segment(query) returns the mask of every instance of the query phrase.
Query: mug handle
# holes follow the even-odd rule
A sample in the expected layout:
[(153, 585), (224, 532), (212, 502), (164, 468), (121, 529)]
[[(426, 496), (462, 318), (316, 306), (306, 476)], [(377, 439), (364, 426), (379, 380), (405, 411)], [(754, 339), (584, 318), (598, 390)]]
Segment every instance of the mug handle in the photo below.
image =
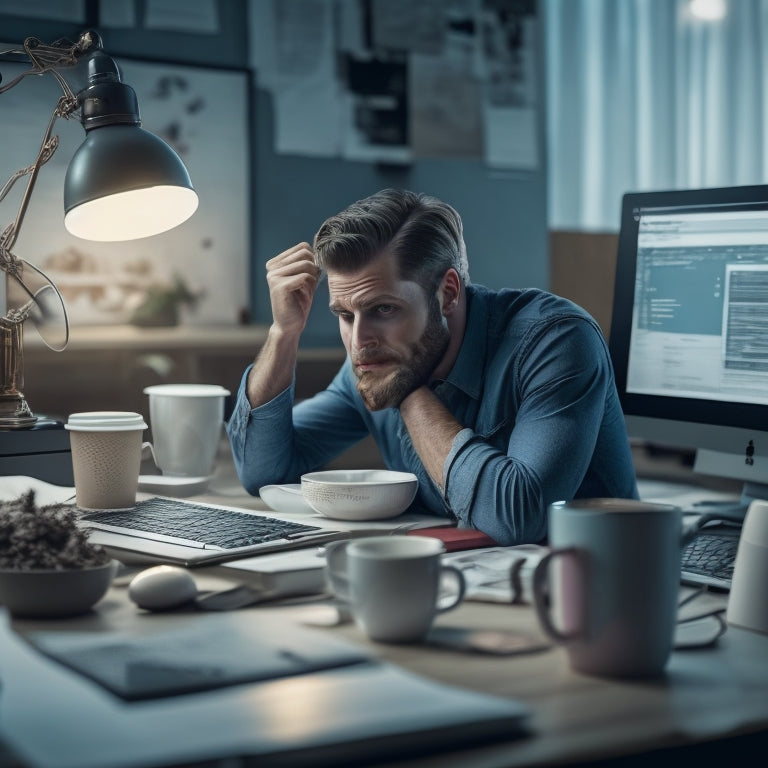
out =
[(347, 546), (350, 540), (340, 540), (327, 543), (324, 548), (326, 561), (325, 569), (326, 585), (333, 595), (345, 602), (350, 602), (350, 587), (347, 572)]
[(581, 632), (575, 632), (567, 634), (563, 632), (554, 625), (546, 599), (547, 595), (546, 585), (549, 565), (555, 557), (572, 557), (578, 563), (582, 563), (577, 547), (565, 547), (552, 550), (543, 556), (536, 566), (533, 574), (532, 583), (533, 602), (541, 627), (548, 636), (558, 643), (568, 643), (582, 636)]
[(146, 456), (145, 450), (151, 456), (154, 463), (157, 467), (157, 461), (155, 456), (154, 449), (152, 443), (147, 441), (142, 443), (141, 449), (141, 453), (142, 461)]
[(453, 600), (447, 599), (445, 603), (439, 600), (436, 609), (436, 613), (443, 613), (457, 607), (459, 603), (463, 600), (466, 589), (466, 583), (462, 571), (456, 567), (448, 565), (442, 565), (440, 571), (441, 578), (445, 574), (450, 574), (456, 582), (457, 594), (453, 596)]

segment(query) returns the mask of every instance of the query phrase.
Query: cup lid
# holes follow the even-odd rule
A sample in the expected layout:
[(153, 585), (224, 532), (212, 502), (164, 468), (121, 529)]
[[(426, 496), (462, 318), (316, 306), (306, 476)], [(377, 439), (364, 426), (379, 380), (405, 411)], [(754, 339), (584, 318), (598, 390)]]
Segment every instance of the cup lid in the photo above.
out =
[(220, 396), (230, 395), (230, 391), (219, 385), (186, 383), (178, 383), (176, 384), (164, 384), (152, 385), (144, 388), (143, 392), (148, 395), (184, 396), (191, 397)]
[(146, 429), (147, 425), (141, 415), (133, 412), (111, 411), (96, 411), (94, 412), (82, 412), (69, 415), (65, 428), (69, 430), (80, 431), (124, 431), (142, 429)]

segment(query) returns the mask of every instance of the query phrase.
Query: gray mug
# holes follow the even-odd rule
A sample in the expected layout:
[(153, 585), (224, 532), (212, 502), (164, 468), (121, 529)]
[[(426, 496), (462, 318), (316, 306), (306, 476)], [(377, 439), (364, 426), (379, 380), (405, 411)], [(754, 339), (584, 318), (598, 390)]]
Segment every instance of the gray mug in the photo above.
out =
[[(439, 540), (428, 536), (382, 535), (329, 543), (326, 547), (326, 577), (333, 593), (349, 607), (359, 628), (373, 640), (384, 642), (418, 642), (427, 635), (436, 615), (457, 607), (462, 602), (466, 583), (460, 570), (440, 562), (445, 545)], [(452, 582), (451, 592), (447, 595), (440, 593), (443, 577)]]
[(565, 646), (573, 670), (597, 675), (623, 677), (647, 677), (660, 675), (665, 668), (673, 646), (677, 615), (683, 539), (681, 510), (675, 506), (620, 499), (589, 499), (554, 503), (549, 509), (549, 543), (552, 549), (537, 565), (533, 579), (534, 604), (543, 630), (556, 642)]

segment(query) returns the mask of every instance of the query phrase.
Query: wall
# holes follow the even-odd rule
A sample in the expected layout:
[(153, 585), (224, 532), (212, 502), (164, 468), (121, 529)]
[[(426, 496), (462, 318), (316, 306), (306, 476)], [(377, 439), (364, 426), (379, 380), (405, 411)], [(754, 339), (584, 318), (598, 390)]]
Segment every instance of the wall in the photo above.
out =
[[(538, 143), (541, 160), (537, 169), (531, 172), (494, 170), (477, 161), (449, 159), (419, 159), (405, 166), (279, 155), (273, 151), (273, 103), (269, 92), (259, 90), (256, 104), (256, 183), (253, 288), (257, 319), (266, 323), (270, 320), (268, 295), (263, 266), (265, 260), (302, 240), (310, 241), (321, 222), (353, 201), (386, 187), (399, 187), (432, 194), (453, 205), (462, 216), (472, 281), (492, 287), (512, 286), (545, 288), (549, 286), (544, 118), (544, 92), (538, 99)], [(327, 310), (327, 291), (316, 300), (302, 343), (324, 345), (338, 342), (336, 322)], [(537, 70), (543, 88), (543, 29), (540, 23)]]
[[(532, 172), (503, 172), (490, 169), (479, 162), (454, 160), (422, 160), (403, 167), (382, 166), (371, 163), (277, 155), (273, 150), (272, 107), (270, 95), (256, 86), (252, 105), (253, 153), (249, 160), (253, 172), (251, 210), (252, 271), (249, 278), (252, 292), (252, 321), (265, 324), (271, 320), (263, 266), (270, 257), (303, 239), (310, 239), (322, 221), (352, 201), (387, 186), (405, 187), (433, 194), (454, 205), (463, 216), (472, 281), (492, 286), (549, 287), (549, 274), (546, 217), (546, 180), (544, 150), (544, 98), (539, 99), (538, 129), (541, 164)], [(119, 60), (119, 55), (230, 68), (248, 67), (248, 15), (245, 0), (219, 0), (220, 32), (216, 37), (138, 29), (129, 30), (101, 29), (106, 51)], [(32, 34), (48, 42), (64, 35), (74, 40), (81, 29), (98, 25), (98, 2), (86, 1), (86, 25), (0, 15), (0, 36), (15, 44)], [(327, 295), (320, 295), (302, 343), (307, 346), (338, 344), (336, 321), (326, 309)], [(141, 20), (145, 0), (135, 0), (134, 6)], [(543, 56), (539, 56), (539, 72), (543, 72)]]
[[(403, 187), (436, 195), (455, 207), (463, 217), (472, 281), (490, 286), (547, 287), (549, 282), (547, 255), (546, 194), (544, 173), (494, 175), (478, 163), (454, 161), (420, 161), (407, 168), (387, 168), (365, 163), (278, 156), (271, 149), (270, 99), (262, 92), (258, 102), (258, 159), (254, 272), (252, 276), (257, 321), (269, 322), (269, 301), (263, 266), (267, 259), (301, 240), (310, 241), (322, 221), (355, 200), (387, 186)], [(304, 344), (323, 345), (338, 342), (336, 319), (327, 311), (327, 292), (317, 297), (303, 340)], [(262, 221), (270, 226), (257, 226)]]
[(552, 231), (550, 235), (550, 255), (551, 289), (554, 293), (571, 299), (589, 312), (599, 324), (606, 338), (610, 336), (618, 243), (618, 233), (600, 232)]

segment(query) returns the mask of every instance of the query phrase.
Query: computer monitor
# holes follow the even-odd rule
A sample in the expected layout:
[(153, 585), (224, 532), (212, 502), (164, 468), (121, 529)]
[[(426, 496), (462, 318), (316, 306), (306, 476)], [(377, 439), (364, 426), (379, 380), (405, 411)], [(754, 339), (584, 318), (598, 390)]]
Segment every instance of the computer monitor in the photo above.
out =
[(627, 193), (623, 196), (613, 311), (609, 345), (629, 435), (652, 444), (695, 450), (694, 472), (744, 481), (743, 503), (753, 498), (768, 498), (768, 185), (725, 188)]

